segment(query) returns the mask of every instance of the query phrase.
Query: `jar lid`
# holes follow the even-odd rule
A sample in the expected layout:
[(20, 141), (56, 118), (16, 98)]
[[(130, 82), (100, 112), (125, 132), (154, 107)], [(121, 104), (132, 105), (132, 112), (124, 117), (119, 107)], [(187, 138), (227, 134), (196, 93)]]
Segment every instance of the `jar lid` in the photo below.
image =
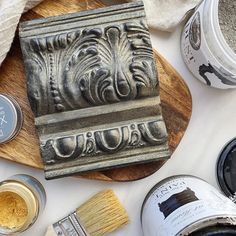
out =
[(23, 120), (23, 115), (20, 107), (16, 100), (11, 97), (11, 96), (0, 94), (0, 144), (5, 143), (13, 139), (19, 132), (22, 126)]
[(221, 225), (209, 226), (199, 230), (190, 234), (190, 236), (235, 236), (236, 234), (236, 226), (232, 225), (223, 225), (223, 224)]
[(227, 143), (220, 154), (217, 165), (217, 175), (219, 184), (222, 190), (225, 194), (226, 196), (230, 197), (235, 196), (236, 190), (236, 180), (235, 182), (236, 176), (236, 138), (235, 138), (228, 143)]

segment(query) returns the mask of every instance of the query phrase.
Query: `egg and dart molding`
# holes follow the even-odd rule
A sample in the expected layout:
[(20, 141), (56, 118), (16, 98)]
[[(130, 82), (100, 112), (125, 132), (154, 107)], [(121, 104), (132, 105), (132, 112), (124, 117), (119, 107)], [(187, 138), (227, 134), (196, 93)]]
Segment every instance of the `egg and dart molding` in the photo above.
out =
[[(84, 173), (169, 159), (171, 155), (165, 121), (162, 117), (158, 78), (143, 3), (138, 1), (129, 3), (64, 15), (27, 21), (20, 24), (19, 33), (27, 81), (27, 89), (28, 99), (35, 118), (35, 123), (40, 143), (39, 147), (44, 166), (45, 176), (47, 180)], [(206, 182), (199, 178), (187, 175), (172, 176), (156, 184), (144, 199), (141, 211), (141, 222), (144, 236), (205, 235), (236, 235), (235, 177), (236, 159), (236, 140), (230, 140), (221, 150), (216, 170), (220, 187), (224, 195)], [(209, 86), (223, 89), (236, 88), (236, 57), (235, 14), (236, 2), (229, 0), (213, 0), (201, 2), (184, 27), (180, 46), (185, 63), (194, 76)], [(106, 189), (96, 194), (70, 214), (66, 214), (57, 222), (45, 229), (45, 236), (99, 236), (106, 235), (129, 223), (128, 214), (111, 189)], [(46, 193), (41, 183), (32, 176), (20, 174), (9, 177), (0, 183), (0, 235), (10, 235), (23, 232), (36, 222), (46, 204)], [(24, 115), (16, 99), (7, 94), (0, 94), (0, 143), (6, 145), (16, 138), (22, 127)]]

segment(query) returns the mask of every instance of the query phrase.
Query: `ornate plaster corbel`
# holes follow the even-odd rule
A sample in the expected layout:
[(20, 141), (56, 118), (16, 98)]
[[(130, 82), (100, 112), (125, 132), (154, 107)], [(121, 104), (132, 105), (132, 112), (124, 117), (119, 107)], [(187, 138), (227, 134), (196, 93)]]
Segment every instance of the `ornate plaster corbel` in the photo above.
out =
[(35, 122), (39, 136), (41, 153), (45, 168), (45, 174), (47, 179), (65, 176), (95, 170), (99, 170), (164, 159), (170, 156), (167, 140), (167, 134), (160, 107), (159, 86), (149, 33), (146, 23), (144, 10), (142, 2), (137, 2), (77, 13), (25, 22), (20, 25), (20, 35), (27, 79), (27, 88), (29, 101), (35, 116)]

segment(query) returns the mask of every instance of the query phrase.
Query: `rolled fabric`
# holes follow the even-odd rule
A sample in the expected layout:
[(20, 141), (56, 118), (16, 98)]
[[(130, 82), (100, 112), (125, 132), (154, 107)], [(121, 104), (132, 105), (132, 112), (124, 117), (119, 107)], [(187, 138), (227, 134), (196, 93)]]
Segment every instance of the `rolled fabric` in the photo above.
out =
[[(144, 3), (147, 16), (148, 25), (152, 28), (170, 32), (174, 30), (181, 22), (190, 11), (196, 7), (202, 0), (143, 0)], [(132, 1), (138, 1), (136, 0), (129, 0)]]
[(0, 3), (0, 66), (7, 54), (10, 49), (15, 33), (20, 18), (23, 12), (24, 12), (30, 9), (35, 6), (43, 0), (1, 0)]
[(24, 10), (24, 12), (26, 12), (31, 9), (37, 5), (44, 0), (27, 0)]

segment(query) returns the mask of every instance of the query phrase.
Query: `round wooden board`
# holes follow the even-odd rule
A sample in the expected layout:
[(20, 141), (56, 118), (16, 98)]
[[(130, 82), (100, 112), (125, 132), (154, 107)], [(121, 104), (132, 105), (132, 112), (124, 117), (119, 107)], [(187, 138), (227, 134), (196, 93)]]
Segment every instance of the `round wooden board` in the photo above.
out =
[[(39, 148), (39, 143), (34, 124), (34, 118), (27, 99), (26, 88), (26, 79), (24, 73), (23, 62), (20, 47), (18, 34), (6, 59), (0, 69), (0, 93), (11, 95), (16, 98), (22, 108), (24, 115), (24, 122), (23, 127), (19, 135), (13, 141), (0, 145), (0, 157), (33, 167), (42, 169), (43, 165), (40, 157)], [(191, 116), (192, 106), (192, 102), (191, 95), (187, 86), (181, 77), (171, 65), (158, 53), (154, 51), (154, 55), (157, 62), (160, 84), (160, 91), (163, 115), (165, 120), (169, 136), (169, 143), (172, 153), (180, 142), (188, 125)], [(58, 15), (75, 12), (87, 9), (92, 9), (105, 6), (99, 0), (95, 0), (88, 2), (85, 0), (71, 0), (69, 5), (65, 0), (45, 0), (39, 5), (22, 16), (22, 21), (37, 18)], [(109, 170), (89, 173), (81, 175), (86, 178), (112, 181), (127, 181), (140, 179), (150, 175), (159, 169), (166, 161), (159, 161), (159, 162), (137, 165)]]

